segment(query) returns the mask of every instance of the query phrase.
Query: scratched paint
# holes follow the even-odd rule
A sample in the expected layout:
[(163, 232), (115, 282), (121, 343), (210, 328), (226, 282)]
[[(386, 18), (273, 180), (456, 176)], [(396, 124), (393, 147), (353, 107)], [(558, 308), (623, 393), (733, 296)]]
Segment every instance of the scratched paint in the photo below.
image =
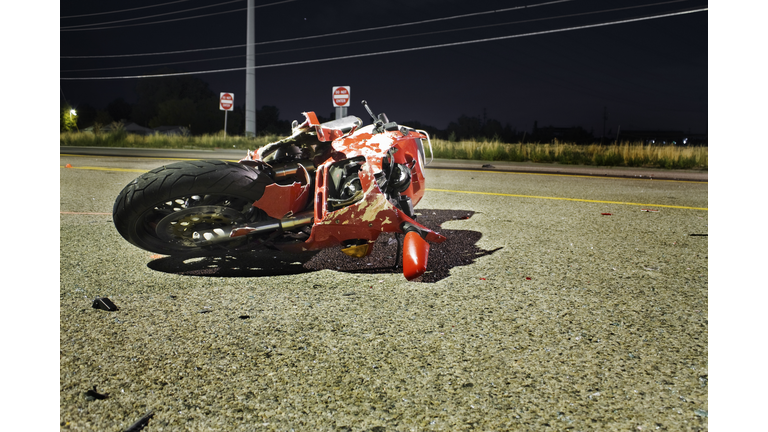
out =
[[(414, 139), (422, 137), (418, 132), (412, 132), (405, 136), (399, 131), (390, 131), (374, 134), (372, 124), (344, 135), (338, 130), (325, 128), (318, 123), (313, 112), (305, 113), (306, 121), (293, 130), (293, 137), (314, 130), (318, 141), (331, 141), (332, 156), (317, 165), (315, 183), (316, 187), (315, 218), (310, 236), (302, 245), (292, 244), (284, 247), (294, 250), (316, 250), (335, 245), (347, 240), (367, 240), (371, 245), (382, 232), (401, 232), (403, 223), (407, 222), (422, 229), (430, 241), (444, 242), (444, 237), (417, 223), (387, 200), (377, 184), (374, 174), (381, 172), (384, 158), (390, 149), (397, 145), (399, 151), (395, 155), (395, 163), (411, 166), (415, 160), (415, 169), (412, 174), (411, 185), (402, 194), (410, 197), (414, 206), (424, 194), (422, 166), (419, 161), (417, 145)], [(358, 172), (363, 192), (362, 200), (334, 211), (326, 211), (328, 188), (330, 181), (330, 165), (340, 160), (354, 158), (362, 155), (366, 160)], [(269, 191), (277, 196), (277, 192), (288, 192), (281, 187)], [(248, 155), (260, 158), (264, 152)]]

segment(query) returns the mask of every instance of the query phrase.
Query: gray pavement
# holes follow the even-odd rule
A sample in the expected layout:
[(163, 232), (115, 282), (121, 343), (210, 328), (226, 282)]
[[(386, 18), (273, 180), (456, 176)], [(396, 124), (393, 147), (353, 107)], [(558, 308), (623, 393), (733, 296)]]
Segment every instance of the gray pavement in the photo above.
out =
[[(406, 282), (399, 268), (391, 268), (396, 247), (390, 236), (382, 235), (372, 257), (355, 261), (334, 249), (296, 257), (271, 251), (184, 260), (145, 252), (124, 241), (111, 224), (112, 203), (121, 188), (141, 172), (171, 161), (134, 157), (61, 156), (60, 184), (60, 418), (62, 430), (123, 431), (150, 411), (154, 414), (144, 431), (289, 430), (409, 431), (414, 430), (708, 430), (708, 186), (702, 182), (544, 175), (460, 169), (441, 160), (428, 172), (427, 193), (417, 208), (420, 221), (449, 237), (431, 249), (427, 274), (417, 282)], [(109, 297), (120, 309), (112, 313), (90, 307), (94, 297)], [(94, 398), (93, 388), (106, 399)]]

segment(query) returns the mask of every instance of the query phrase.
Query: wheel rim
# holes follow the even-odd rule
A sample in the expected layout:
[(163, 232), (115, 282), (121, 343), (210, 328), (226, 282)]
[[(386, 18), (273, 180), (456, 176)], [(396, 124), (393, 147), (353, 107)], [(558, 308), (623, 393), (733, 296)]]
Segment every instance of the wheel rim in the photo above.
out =
[[(154, 231), (157, 237), (165, 242), (183, 248), (198, 248), (199, 246), (193, 239), (194, 231), (210, 230), (232, 226), (246, 221), (246, 217), (240, 209), (244, 210), (251, 205), (240, 198), (218, 197), (205, 196), (202, 200), (198, 195), (186, 198), (182, 197), (170, 200), (155, 207), (153, 213), (160, 216), (154, 227)], [(199, 205), (204, 203), (217, 204), (219, 205)]]

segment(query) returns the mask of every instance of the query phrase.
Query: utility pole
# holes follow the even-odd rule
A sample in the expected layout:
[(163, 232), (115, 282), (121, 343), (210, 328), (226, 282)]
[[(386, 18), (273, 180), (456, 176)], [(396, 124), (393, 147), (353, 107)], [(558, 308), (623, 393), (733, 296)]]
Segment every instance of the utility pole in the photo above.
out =
[(245, 96), (246, 102), (245, 137), (255, 137), (256, 131), (256, 113), (255, 90), (255, 15), (254, 0), (248, 0), (247, 5), (247, 43), (246, 66), (246, 85)]
[(605, 138), (606, 130), (607, 112), (607, 106), (604, 106), (603, 123), (603, 131), (601, 139), (601, 144), (603, 139)]

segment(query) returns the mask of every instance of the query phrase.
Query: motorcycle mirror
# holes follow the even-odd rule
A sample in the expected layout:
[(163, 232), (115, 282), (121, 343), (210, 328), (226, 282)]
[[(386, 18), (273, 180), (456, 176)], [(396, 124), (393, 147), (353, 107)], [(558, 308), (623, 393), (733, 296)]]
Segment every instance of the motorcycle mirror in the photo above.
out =
[(372, 110), (369, 108), (367, 103), (366, 100), (362, 100), (362, 104), (371, 117), (374, 122), (378, 121), (377, 117), (373, 114)]

